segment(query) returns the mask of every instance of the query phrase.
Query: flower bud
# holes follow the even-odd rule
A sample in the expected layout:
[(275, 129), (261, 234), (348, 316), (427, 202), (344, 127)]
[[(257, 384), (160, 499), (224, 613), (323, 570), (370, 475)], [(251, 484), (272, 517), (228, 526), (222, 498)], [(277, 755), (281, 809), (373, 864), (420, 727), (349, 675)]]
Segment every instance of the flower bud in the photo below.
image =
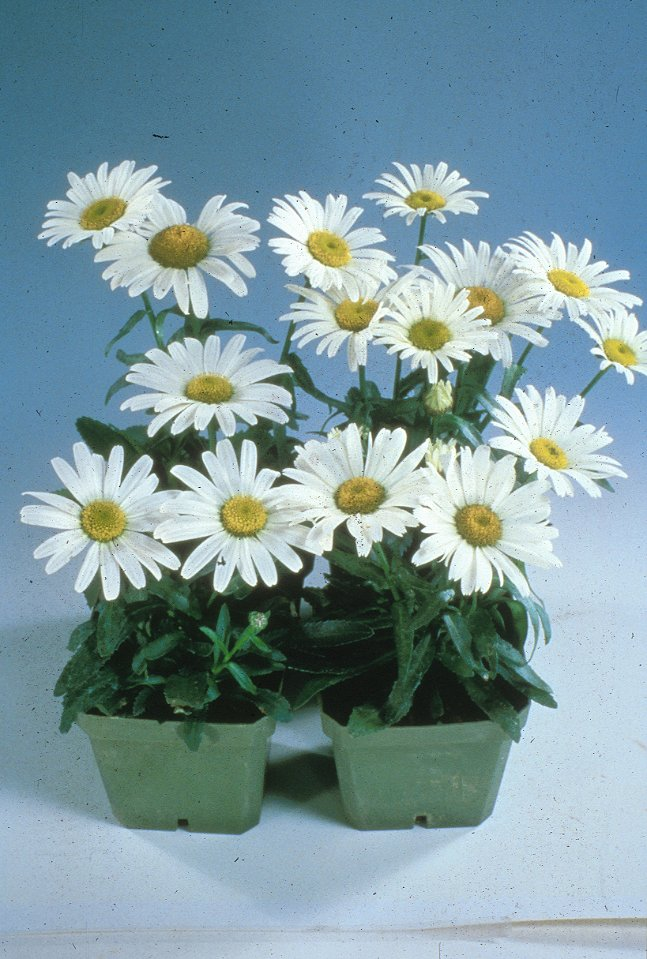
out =
[(456, 453), (457, 444), (455, 439), (447, 442), (440, 440), (433, 441), (429, 440), (428, 448), (425, 454), (425, 464), (440, 473), (444, 474), (451, 460)]
[(432, 416), (439, 415), (452, 409), (453, 405), (453, 390), (450, 382), (446, 381), (439, 381), (431, 386), (423, 398), (423, 404), (426, 411)]

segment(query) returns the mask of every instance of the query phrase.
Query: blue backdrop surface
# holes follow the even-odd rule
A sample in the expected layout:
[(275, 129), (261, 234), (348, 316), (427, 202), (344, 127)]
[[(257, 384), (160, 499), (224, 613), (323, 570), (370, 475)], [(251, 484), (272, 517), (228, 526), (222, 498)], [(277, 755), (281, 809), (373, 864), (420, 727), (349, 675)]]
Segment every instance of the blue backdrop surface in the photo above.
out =
[[(65, 251), (36, 240), (47, 201), (65, 195), (67, 170), (84, 173), (131, 157), (141, 166), (154, 163), (172, 183), (165, 191), (196, 217), (206, 199), (217, 192), (248, 203), (251, 215), (262, 221), (262, 246), (252, 257), (258, 273), (244, 301), (212, 282), (210, 296), (214, 313), (261, 323), (281, 335), (277, 321), (291, 299), (279, 260), (266, 245), (274, 231), (265, 223), (274, 197), (304, 189), (322, 199), (327, 192), (344, 193), (365, 208), (364, 223), (384, 228), (399, 264), (413, 261), (416, 230), (397, 217), (384, 221), (378, 208), (360, 197), (393, 162), (447, 162), (489, 195), (477, 217), (461, 215), (428, 230), (429, 242), (488, 239), (494, 245), (529, 229), (549, 240), (551, 230), (578, 244), (590, 237), (596, 256), (633, 274), (625, 288), (645, 298), (647, 291), (644, 238), (647, 205), (644, 187), (645, 73), (641, 38), (645, 6), (630, 0), (514, 2), (309, 2), (130, 2), (94, 0), (25, 1), (9, 10), (3, 65), (3, 131), (10, 148), (5, 168), (4, 297), (4, 409), (5, 516), (11, 532), (10, 577), (33, 571), (29, 602), (37, 605), (44, 578), (29, 556), (42, 533), (18, 527), (16, 517), (23, 489), (51, 489), (56, 481), (48, 462), (54, 455), (71, 456), (75, 417), (89, 415), (129, 424), (133, 414), (121, 414), (115, 399), (106, 412), (102, 397), (123, 368), (102, 349), (136, 305), (122, 289), (111, 293), (87, 243)], [(587, 421), (608, 428), (615, 441), (611, 451), (635, 478), (644, 475), (646, 378), (629, 387), (612, 371), (587, 399)], [(573, 395), (597, 370), (588, 338), (565, 320), (553, 328), (549, 349), (532, 351), (530, 381)], [(331, 391), (342, 392), (350, 382), (343, 358), (315, 361), (312, 347), (301, 354)], [(369, 373), (380, 380), (391, 363), (374, 349)], [(123, 345), (133, 351), (151, 346), (143, 328)], [(317, 429), (323, 411), (306, 403)], [(626, 509), (625, 494), (617, 494), (618, 508)]]

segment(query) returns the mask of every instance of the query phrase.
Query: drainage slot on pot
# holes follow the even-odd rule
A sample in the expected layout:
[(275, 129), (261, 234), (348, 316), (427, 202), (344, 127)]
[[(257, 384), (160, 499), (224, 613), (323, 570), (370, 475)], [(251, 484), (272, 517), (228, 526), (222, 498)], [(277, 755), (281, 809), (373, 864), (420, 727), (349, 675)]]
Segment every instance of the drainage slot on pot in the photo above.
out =
[(417, 815), (414, 821), (416, 825), (427, 827), (428, 825), (428, 820), (427, 815)]
[(180, 818), (177, 820), (177, 824), (178, 828), (184, 829), (188, 829), (189, 824), (188, 819), (184, 818)]

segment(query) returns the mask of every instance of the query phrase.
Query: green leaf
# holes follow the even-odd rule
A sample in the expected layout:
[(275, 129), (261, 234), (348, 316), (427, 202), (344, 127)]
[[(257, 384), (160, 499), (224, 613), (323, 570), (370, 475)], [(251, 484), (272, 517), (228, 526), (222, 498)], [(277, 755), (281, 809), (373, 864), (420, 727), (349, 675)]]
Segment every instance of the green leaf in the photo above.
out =
[(122, 327), (113, 339), (106, 345), (104, 353), (107, 357), (113, 345), (130, 333), (146, 314), (146, 310), (142, 309), (136, 311)]
[(104, 405), (108, 404), (110, 400), (116, 393), (132, 384), (127, 379), (127, 374), (123, 374), (113, 383), (107, 392), (104, 401)]
[(151, 582), (146, 589), (148, 593), (162, 600), (172, 608), (195, 619), (199, 619), (201, 615), (199, 605), (192, 595), (189, 585), (185, 583), (178, 583), (167, 576), (163, 576), (159, 581)]
[(97, 651), (102, 658), (107, 659), (116, 651), (127, 638), (131, 631), (131, 626), (122, 606), (116, 602), (105, 602), (100, 607), (96, 630), (97, 644)]
[(216, 632), (221, 639), (225, 640), (231, 627), (231, 620), (228, 608), (226, 604), (223, 604), (219, 612), (216, 624)]
[(232, 662), (226, 663), (226, 668), (241, 688), (245, 691), (252, 694), (257, 692), (257, 688), (243, 668), (236, 663)]
[(184, 634), (180, 630), (166, 633), (142, 647), (133, 658), (132, 663), (132, 670), (137, 673), (143, 670), (147, 662), (153, 661), (161, 658), (177, 646), (183, 638)]
[(328, 406), (346, 414), (348, 411), (345, 403), (329, 396), (315, 386), (314, 382), (301, 359), (296, 353), (290, 353), (287, 358), (288, 362), (292, 367), (297, 384), (302, 390)]
[(60, 696), (70, 693), (77, 693), (93, 686), (101, 673), (104, 665), (95, 652), (84, 645), (75, 653), (67, 663), (61, 673), (54, 688), (54, 696)]
[(549, 642), (551, 638), (551, 629), (549, 617), (541, 601), (535, 602), (531, 596), (526, 596), (520, 593), (515, 589), (511, 587), (511, 591), (515, 599), (522, 604), (527, 613), (533, 628), (535, 642), (537, 642), (542, 632), (543, 632), (545, 643)]
[(375, 632), (373, 626), (368, 623), (357, 620), (322, 620), (305, 620), (302, 624), (302, 630), (312, 646), (319, 647), (339, 646), (359, 642), (370, 638)]
[(549, 685), (539, 677), (537, 673), (531, 668), (522, 653), (504, 639), (497, 637), (496, 648), (500, 659), (506, 666), (505, 674), (500, 668), (501, 673), (505, 679), (515, 684), (516, 676), (526, 685), (544, 694), (545, 705), (556, 707), (556, 703), (552, 695), (552, 691)]
[(136, 353), (127, 353), (120, 349), (117, 350), (115, 355), (117, 360), (126, 365), (131, 366), (137, 363), (143, 363), (147, 361), (147, 358), (145, 354), (140, 352)]
[(123, 430), (108, 424), (104, 424), (89, 417), (80, 417), (76, 422), (76, 427), (82, 438), (93, 452), (108, 457), (111, 450), (115, 445), (123, 445), (131, 454), (140, 455), (145, 452), (144, 447), (134, 439), (136, 435), (128, 430)]
[[(455, 594), (453, 589), (447, 589), (438, 593), (432, 598), (425, 599), (424, 605), (415, 615), (412, 620), (413, 629), (417, 632), (418, 630), (427, 628), (439, 615), (444, 608), (453, 599)], [(427, 591), (428, 586), (425, 584)]]
[(187, 676), (177, 674), (169, 677), (165, 685), (164, 694), (166, 701), (175, 711), (180, 713), (200, 709), (204, 706), (208, 696), (208, 679), (206, 674), (199, 673)]
[(206, 626), (201, 626), (200, 631), (210, 639), (214, 648), (220, 652), (223, 656), (227, 656), (229, 653), (229, 649), (226, 643), (218, 632)]
[(71, 634), (70, 638), (67, 645), (68, 650), (73, 651), (83, 644), (95, 633), (96, 625), (95, 621), (91, 620), (83, 623), (76, 627)]
[(350, 715), (347, 725), (348, 732), (355, 737), (368, 734), (385, 728), (386, 724), (381, 718), (378, 710), (371, 706), (361, 706), (354, 708)]
[(399, 674), (397, 679), (393, 686), (383, 711), (384, 721), (390, 725), (395, 724), (408, 715), (412, 707), (414, 694), (434, 661), (436, 654), (436, 645), (435, 638), (428, 632), (420, 641), (413, 651), (407, 672)]
[(254, 699), (259, 708), (265, 713), (280, 722), (286, 722), (292, 719), (292, 711), (289, 703), (285, 697), (275, 691), (259, 688), (257, 688)]
[(465, 679), (463, 683), (465, 689), (472, 700), (492, 721), (497, 723), (514, 741), (518, 742), (521, 734), (521, 723), (518, 711), (494, 688), (476, 680)]
[(333, 549), (326, 555), (331, 567), (339, 567), (345, 572), (363, 581), (372, 583), (385, 590), (388, 586), (384, 572), (367, 558), (350, 555), (337, 549)]
[(149, 687), (143, 687), (137, 694), (133, 702), (132, 709), (132, 714), (135, 718), (144, 714), (146, 710), (146, 704), (152, 694), (152, 689)]
[(412, 622), (406, 603), (402, 601), (395, 601), (392, 607), (392, 614), (394, 629), (394, 637), (398, 667), (398, 673), (401, 677), (407, 672), (410, 666), (413, 651), (414, 633)]
[(482, 664), (475, 659), (472, 650), (472, 635), (464, 619), (460, 613), (456, 613), (455, 615), (445, 614), (443, 620), (449, 636), (456, 650), (463, 661), (472, 671), (482, 675), (486, 674)]
[(197, 751), (201, 742), (204, 730), (204, 721), (192, 719), (183, 721), (179, 726), (178, 731), (178, 735), (186, 744), (190, 751), (194, 752)]
[(525, 367), (515, 363), (506, 369), (503, 379), (500, 391), (500, 395), (509, 399), (517, 382), (526, 371)]

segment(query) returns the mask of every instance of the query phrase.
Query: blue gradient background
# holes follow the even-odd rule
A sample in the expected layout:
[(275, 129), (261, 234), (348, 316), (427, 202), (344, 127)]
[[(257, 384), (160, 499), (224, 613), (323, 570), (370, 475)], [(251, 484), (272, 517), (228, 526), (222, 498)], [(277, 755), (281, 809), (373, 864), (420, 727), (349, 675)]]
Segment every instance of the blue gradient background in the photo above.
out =
[[(428, 242), (486, 239), (494, 245), (527, 229), (549, 239), (551, 230), (578, 244), (590, 237), (597, 256), (633, 275), (623, 287), (647, 299), (644, 233), (647, 211), (644, 183), (645, 116), (644, 5), (630, 0), (515, 2), (287, 2), (86, 2), (25, 0), (6, 13), (3, 53), (3, 135), (10, 148), (3, 179), (8, 222), (3, 233), (4, 311), (3, 438), (6, 606), (8, 619), (46, 617), (52, 609), (81, 611), (83, 601), (70, 592), (77, 564), (48, 579), (30, 555), (44, 532), (19, 526), (16, 518), (23, 489), (52, 489), (58, 483), (48, 463), (55, 454), (70, 458), (76, 416), (88, 415), (128, 424), (136, 417), (102, 405), (106, 389), (124, 369), (102, 349), (139, 303), (104, 283), (88, 243), (66, 251), (35, 240), (48, 200), (65, 196), (67, 170), (84, 173), (131, 157), (140, 166), (155, 163), (172, 184), (164, 190), (196, 217), (206, 199), (219, 192), (250, 204), (250, 214), (262, 222), (263, 247), (252, 256), (259, 275), (242, 301), (214, 282), (210, 286), (212, 313), (262, 323), (282, 336), (276, 320), (290, 301), (279, 259), (265, 244), (273, 232), (265, 222), (273, 197), (303, 189), (315, 196), (343, 192), (365, 208), (364, 225), (382, 226), (400, 263), (412, 262), (416, 231), (395, 218), (384, 221), (377, 207), (360, 198), (395, 158), (405, 163), (446, 161), (489, 195), (478, 216), (452, 216), (447, 226), (429, 225)], [(556, 506), (556, 520), (612, 537), (616, 564), (623, 561), (619, 532), (644, 519), (646, 384), (642, 376), (633, 388), (611, 371), (587, 399), (586, 421), (608, 427), (616, 442), (610, 449), (633, 477), (619, 483), (616, 495), (594, 503), (583, 496)], [(572, 395), (598, 370), (586, 335), (564, 320), (552, 330), (550, 348), (533, 351), (529, 381)], [(340, 392), (349, 384), (344, 359), (314, 362), (314, 349), (301, 355), (329, 390)], [(391, 363), (374, 349), (368, 374), (378, 379)], [(133, 351), (151, 346), (144, 327), (121, 345)], [(318, 428), (321, 410), (308, 404)]]

